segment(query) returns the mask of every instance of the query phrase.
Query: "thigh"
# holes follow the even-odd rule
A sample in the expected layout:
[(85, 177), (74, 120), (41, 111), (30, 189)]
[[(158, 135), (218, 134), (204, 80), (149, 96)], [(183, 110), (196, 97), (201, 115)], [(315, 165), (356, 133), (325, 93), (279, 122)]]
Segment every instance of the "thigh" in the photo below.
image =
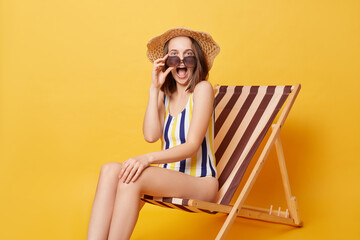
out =
[(206, 201), (215, 201), (218, 189), (218, 182), (216, 178), (210, 177), (196, 177), (180, 172), (168, 169), (166, 169), (154, 166), (150, 166), (144, 170), (140, 176), (135, 183), (138, 182), (140, 185), (140, 190), (142, 194), (147, 194), (155, 196), (171, 197), (175, 197), (192, 199), (196, 199)]

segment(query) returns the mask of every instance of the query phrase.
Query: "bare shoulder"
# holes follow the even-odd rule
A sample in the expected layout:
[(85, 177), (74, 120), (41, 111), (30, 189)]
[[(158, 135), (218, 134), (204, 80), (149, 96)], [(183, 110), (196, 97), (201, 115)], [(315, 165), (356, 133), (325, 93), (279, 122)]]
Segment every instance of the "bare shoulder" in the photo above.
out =
[(195, 86), (194, 93), (194, 100), (195, 102), (195, 98), (213, 98), (213, 87), (211, 83), (207, 81), (201, 81)]

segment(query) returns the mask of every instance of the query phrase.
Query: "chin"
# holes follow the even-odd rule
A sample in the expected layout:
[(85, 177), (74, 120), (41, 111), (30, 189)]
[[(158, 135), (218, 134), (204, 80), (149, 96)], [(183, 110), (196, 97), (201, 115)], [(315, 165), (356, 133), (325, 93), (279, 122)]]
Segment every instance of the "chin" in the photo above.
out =
[(188, 77), (185, 79), (177, 79), (175, 78), (176, 83), (182, 85), (187, 86), (189, 83), (190, 82)]

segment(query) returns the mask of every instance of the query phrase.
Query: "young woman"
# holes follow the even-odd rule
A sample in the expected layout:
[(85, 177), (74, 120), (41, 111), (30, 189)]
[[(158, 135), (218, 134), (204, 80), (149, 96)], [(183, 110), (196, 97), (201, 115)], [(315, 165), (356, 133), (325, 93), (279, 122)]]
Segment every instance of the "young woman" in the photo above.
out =
[(88, 240), (97, 239), (129, 239), (136, 223), (140, 209), (144, 205), (139, 196), (145, 194), (156, 196), (167, 196), (208, 201), (215, 201), (218, 189), (218, 185), (213, 147), (213, 105), (214, 97), (212, 85), (206, 81), (215, 56), (219, 53), (220, 48), (208, 33), (196, 31), (186, 28), (174, 28), (150, 40), (148, 46), (147, 56), (153, 64), (152, 79), (149, 92), (149, 98), (143, 125), (143, 133), (146, 141), (155, 143), (158, 139), (162, 139), (162, 150), (131, 158), (121, 163), (113, 162), (104, 164), (101, 169), (88, 229)]

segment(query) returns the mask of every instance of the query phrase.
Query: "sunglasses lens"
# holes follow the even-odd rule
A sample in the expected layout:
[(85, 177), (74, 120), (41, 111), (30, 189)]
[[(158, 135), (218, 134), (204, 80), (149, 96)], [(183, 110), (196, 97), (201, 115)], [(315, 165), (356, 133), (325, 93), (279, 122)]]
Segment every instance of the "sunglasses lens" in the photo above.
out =
[(180, 58), (177, 56), (168, 56), (166, 60), (166, 65), (170, 67), (175, 67), (175, 66), (179, 65), (180, 61)]
[(195, 56), (187, 56), (189, 57), (185, 57), (183, 61), (186, 67), (192, 68), (196, 66), (197, 61)]

